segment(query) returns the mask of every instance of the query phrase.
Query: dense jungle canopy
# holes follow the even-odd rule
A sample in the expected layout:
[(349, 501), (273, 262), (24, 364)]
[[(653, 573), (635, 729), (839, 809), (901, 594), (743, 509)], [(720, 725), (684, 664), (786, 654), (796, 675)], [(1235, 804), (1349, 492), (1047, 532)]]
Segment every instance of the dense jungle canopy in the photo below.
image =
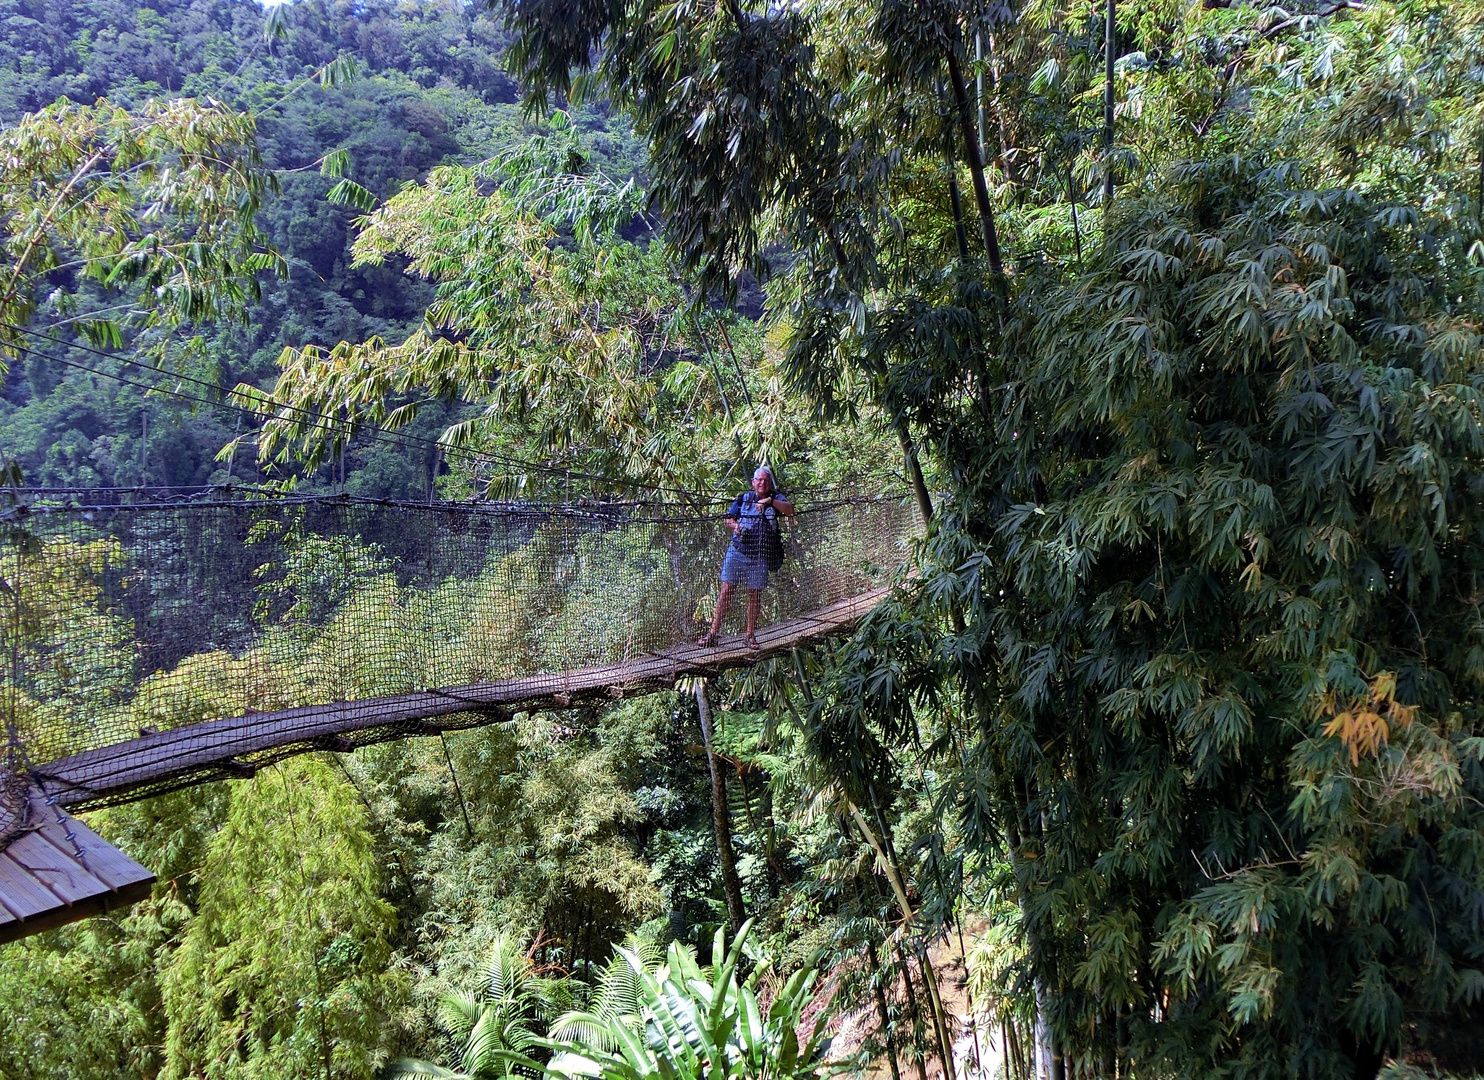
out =
[[(788, 485), (911, 489), (930, 525), (896, 592), (853, 637), (684, 691), (283, 764), (241, 783), (210, 785), (92, 814), (90, 822), (160, 877), (151, 901), (0, 949), (0, 1073), (22, 1077), (331, 1077), (702, 1074), (702, 1059), (672, 1017), (698, 1006), (733, 1052), (706, 1057), (715, 1075), (820, 1075), (819, 1048), (793, 1042), (801, 1018), (845, 1016), (835, 1061), (896, 1076), (1334, 1078), (1478, 1075), (1484, 1068), (1484, 146), (1484, 3), (1182, 2), (525, 0), (499, 4), (84, 4), (6, 2), (0, 68), (0, 230), (11, 271), (0, 290), (0, 459), (28, 484), (81, 486), (261, 481), (390, 497), (672, 498), (679, 490), (734, 494), (753, 461), (777, 463)], [(965, 968), (972, 1031), (958, 1040), (950, 957)]]

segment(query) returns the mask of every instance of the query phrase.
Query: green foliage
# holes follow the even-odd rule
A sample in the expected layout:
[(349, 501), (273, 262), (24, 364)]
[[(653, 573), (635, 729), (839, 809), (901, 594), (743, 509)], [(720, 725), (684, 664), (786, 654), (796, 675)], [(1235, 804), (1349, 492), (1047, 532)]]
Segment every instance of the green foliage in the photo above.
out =
[[(40, 302), (56, 316), (76, 315), (78, 286), (85, 282), (110, 290), (126, 289), (123, 315), (86, 319), (80, 326), (95, 345), (120, 346), (123, 328), (133, 323), (143, 330), (174, 329), (207, 320), (241, 316), (257, 295), (257, 274), (282, 265), (258, 228), (254, 216), (275, 180), (261, 165), (252, 120), (212, 102), (182, 99), (129, 112), (102, 99), (90, 107), (61, 103), (26, 117), (0, 134), (0, 155), (7, 163), (0, 186), (0, 242), (9, 265), (0, 289), (0, 375), (22, 341), (15, 328), (27, 324)], [(58, 276), (77, 284), (56, 288)]]
[(212, 840), (206, 857), (197, 910), (162, 977), (163, 1003), (169, 1022), (163, 1076), (247, 1077), (318, 1076), (371, 1077), (385, 1056), (387, 1034), (381, 1020), (406, 990), (399, 976), (387, 969), (396, 912), (380, 897), (381, 881), (364, 810), (343, 782), (322, 763), (299, 758), (234, 789), (222, 830)]
[[(161, 308), (136, 285), (124, 292), (65, 275), (43, 287), (35, 324), (60, 336), (62, 344), (26, 343), (60, 362), (34, 354), (23, 358), (0, 391), (0, 444), (21, 463), (29, 482), (57, 485), (195, 484), (260, 478), (255, 461), (245, 452), (218, 463), (215, 453), (252, 426), (237, 413), (212, 406), (218, 395), (200, 386), (174, 384), (122, 360), (167, 361), (172, 368), (219, 385), (272, 380), (274, 359), (286, 345), (405, 336), (428, 302), (426, 287), (394, 268), (351, 267), (352, 211), (325, 200), (332, 186), (347, 180), (379, 200), (443, 162), (483, 160), (540, 128), (523, 120), (514, 83), (499, 64), (507, 36), (476, 7), (440, 3), (339, 5), (317, 0), (268, 9), (250, 0), (162, 0), (146, 8), (110, 0), (84, 5), (35, 0), (5, 0), (0, 9), (7, 32), (0, 44), (0, 122), (10, 126), (62, 99), (87, 109), (101, 96), (135, 116), (186, 96), (253, 117), (257, 150), (278, 190), (263, 193), (256, 227), (282, 255), (286, 281), (264, 274), (247, 324), (191, 325), (165, 353), (157, 335), (134, 336), (114, 304)], [(347, 487), (370, 496), (427, 497), (434, 461), (423, 449), (372, 443), (346, 454)], [(588, 153), (621, 182), (641, 170), (642, 156), (622, 121), (586, 107), (572, 114)], [(83, 351), (91, 323), (114, 325), (124, 333), (118, 361)], [(77, 364), (206, 400), (184, 403), (78, 370)], [(458, 417), (434, 405), (410, 433), (432, 437)]]
[[(539, 932), (539, 963), (597, 983), (602, 957), (625, 930), (669, 911), (668, 932), (693, 940), (719, 921), (720, 898), (705, 772), (693, 749), (696, 718), (664, 693), (596, 712), (525, 718), (446, 740), (413, 740), (369, 749), (334, 764), (326, 757), (263, 773), (249, 785), (218, 785), (108, 811), (94, 821), (107, 836), (161, 875), (156, 897), (108, 934), (73, 928), (7, 949), (0, 958), (55, 973), (32, 989), (20, 982), (0, 997), (24, 1012), (0, 1031), (0, 1054), (22, 1074), (56, 1061), (65, 1076), (96, 1077), (107, 1038), (124, 1039), (143, 1073), (323, 1075), (325, 1038), (336, 1046), (331, 1072), (355, 1075), (400, 1052), (434, 1057), (439, 1002), (503, 936)], [(636, 627), (630, 611), (603, 604), (582, 578), (541, 572), (550, 538), (539, 535), (485, 577), (426, 590), (399, 586), (376, 548), (313, 534), (291, 513), (283, 523), (261, 521), (255, 539), (275, 555), (259, 578), (266, 609), (241, 619), (262, 629), (259, 644), (239, 654), (197, 653), (133, 686), (127, 661), (117, 692), (101, 693), (91, 650), (57, 662), (48, 696), (103, 708), (112, 731), (168, 728), (210, 717), (409, 689), (426, 677), (446, 684), (503, 674), (533, 640), (559, 643), (585, 622), (579, 645), (621, 655)], [(797, 744), (769, 742), (754, 716), (722, 715), (721, 745), (747, 772), (734, 787), (734, 818), (749, 901), (762, 908), (801, 868), (769, 869), (794, 834), (786, 820), (774, 827), (769, 774), (796, 773)], [(94, 579), (118, 551), (103, 541), (46, 540), (22, 563), (29, 574), (54, 574), (58, 609), (27, 612), (34, 638), (69, 640), (59, 626), (109, 628), (118, 618), (101, 609)], [(115, 983), (118, 1014), (93, 1042), (40, 1039), (68, 999), (39, 997), (76, 979)], [(80, 712), (59, 705), (28, 715), (36, 745), (71, 737)], [(594, 536), (575, 556), (604, 575), (623, 563)], [(107, 1009), (109, 987), (100, 984), (76, 999)], [(111, 665), (131, 659), (127, 637), (106, 651)], [(507, 610), (528, 614), (528, 624), (506, 625)]]
[(116, 540), (100, 539), (77, 543), (36, 539), (19, 529), (6, 543), (16, 558), (0, 589), (7, 611), (0, 629), (0, 645), (9, 661), (0, 676), (0, 687), (6, 695), (7, 719), (39, 756), (61, 756), (75, 749), (91, 721), (126, 694), (133, 680), (134, 635), (128, 620), (101, 606), (98, 579), (125, 562)]
[[(818, 973), (812, 966), (802, 967), (777, 989), (765, 1010), (759, 1000), (758, 985), (768, 966), (759, 964), (745, 981), (737, 979), (750, 926), (748, 922), (729, 945), (720, 929), (713, 945), (714, 966), (702, 968), (688, 948), (672, 942), (658, 968), (632, 949), (619, 948), (619, 956), (628, 969), (623, 985), (608, 987), (599, 1011), (572, 1013), (556, 1021), (552, 1038), (541, 1043), (554, 1053), (544, 1072), (555, 1077), (600, 1077), (606, 1080), (644, 1080), (648, 1078), (725, 1078), (816, 1077), (823, 1071), (826, 1043), (822, 1035), (829, 1011), (820, 1012), (803, 1044), (799, 1034)], [(528, 1058), (520, 1063), (532, 1068), (536, 1063)]]
[[(537, 93), (595, 84), (630, 107), (647, 137), (684, 264), (721, 283), (769, 229), (798, 254), (770, 294), (793, 331), (784, 370), (824, 413), (867, 391), (907, 442), (920, 432), (945, 489), (917, 580), (821, 671), (817, 690), (772, 684), (800, 712), (820, 767), (921, 900), (929, 930), (948, 922), (963, 895), (994, 895), (1006, 866), (1026, 953), (1005, 984), (1079, 1069), (1128, 1068), (1136, 1075), (1373, 1076), (1388, 1055), (1410, 1053), (1470, 1065), (1479, 1053), (1444, 1033), (1476, 1027), (1482, 871), (1474, 852), (1481, 781), (1475, 628), (1481, 411), (1479, 6), (1326, 9), (1327, 15), (1155, 4), (1119, 4), (1116, 145), (1103, 148), (1098, 107), (1102, 8), (897, 2), (780, 10), (736, 3), (704, 8), (639, 1), (511, 6), (515, 56)], [(891, 826), (912, 823), (900, 795), (917, 745), (937, 772), (938, 814), (916, 823), (908, 857), (892, 855)], [(976, 64), (984, 79), (989, 166), (981, 170), (968, 79)], [(1090, 213), (1080, 193), (1112, 174), (1117, 198)], [(733, 198), (733, 184), (756, 164), (758, 199)], [(599, 55), (585, 46), (609, 33), (625, 42)], [(711, 155), (713, 138), (747, 153)]]
[(445, 1077), (451, 1080), (483, 1080), (515, 1076), (511, 1055), (528, 1055), (537, 1044), (538, 1031), (568, 997), (568, 987), (563, 981), (538, 978), (530, 961), (513, 938), (503, 934), (494, 938), (481, 977), (484, 986), (477, 997), (449, 993), (440, 1002), (440, 1026), (457, 1048), (459, 1071), (451, 1071), (419, 1059), (400, 1059), (387, 1070), (388, 1080), (418, 1077)]
[[(353, 267), (343, 258), (346, 215), (315, 202), (338, 176), (294, 173), (274, 227), (300, 236), (294, 270), (363, 290), (330, 315), (281, 304), (280, 335), (231, 346), (268, 359), (287, 341), (286, 370), (272, 397), (274, 450), (333, 458), (338, 445), (284, 409), (309, 404), (494, 450), (621, 478), (715, 484), (736, 454), (794, 455), (818, 474), (849, 475), (885, 461), (881, 433), (923, 449), (940, 498), (917, 574), (848, 646), (761, 669), (736, 686), (749, 711), (717, 739), (737, 777), (731, 809), (752, 903), (787, 936), (804, 923), (879, 986), (893, 968), (870, 950), (898, 922), (902, 941), (943, 932), (966, 902), (991, 908), (996, 929), (971, 966), (986, 1005), (1025, 1036), (1041, 1021), (1079, 1074), (1372, 1077), (1388, 1057), (1476, 1068), (1484, 882), (1478, 594), (1484, 403), (1480, 349), (1480, 5), (1327, 7), (1324, 15), (1150, 2), (1118, 5), (1117, 139), (1101, 142), (1101, 5), (690, 5), (596, 1), (511, 5), (515, 63), (534, 89), (627, 106), (652, 149), (654, 201), (675, 252), (627, 240), (628, 173), (602, 166), (579, 103), (543, 140), (509, 152), (514, 122), (419, 73), (435, 65), (376, 66), (321, 139), (311, 122), (333, 91), (305, 87), (273, 120), (277, 162), (346, 174), (386, 201), (366, 220)], [(677, 937), (716, 915), (704, 801), (682, 719), (630, 704), (602, 717), (525, 718), (438, 744), (381, 747), (346, 765), (367, 803), (355, 897), (395, 896), (402, 918), (360, 932), (424, 977), (398, 1029), (426, 1043), (429, 1006), (509, 927), (546, 930), (541, 958), (585, 975), (623, 928), (669, 907)], [(333, 678), (287, 696), (401, 688), (427, 673), (492, 678), (536, 623), (592, 630), (586, 648), (621, 651), (603, 591), (576, 589), (520, 556), (465, 591), (411, 596), (366, 552), (306, 547), (280, 604), (307, 625), (274, 624), (256, 653), (197, 657), (212, 694), (247, 707), (267, 666), (335, 661)], [(629, 962), (638, 1007), (598, 999), (547, 1069), (605, 1077), (771, 1071), (793, 1050), (733, 977), (672, 946), (665, 976)], [(171, 1054), (239, 1028), (195, 1007), (273, 950), (222, 912), (251, 906), (224, 855), (202, 876), (196, 920), (137, 935), (186, 935), (170, 966)], [(773, 270), (770, 331), (688, 315), (677, 264), (705, 291)], [(319, 994), (241, 1059), (322, 1072)], [(129, 457), (81, 437), (46, 445), (60, 475)], [(513, 601), (530, 621), (486, 652), (459, 652), (483, 618)], [(414, 673), (386, 679), (380, 613), (414, 607), (421, 622), (394, 642)], [(325, 947), (299, 934), (295, 959), (262, 964), (302, 994)], [(374, 1059), (367, 1005), (345, 1019), (345, 1072)], [(357, 614), (320, 595), (326, 566), (360, 572)], [(259, 93), (264, 109), (336, 54), (325, 50)], [(200, 710), (147, 683), (138, 717)], [(635, 605), (672, 567), (624, 563)], [(383, 119), (394, 110), (422, 139), (402, 162)], [(306, 46), (327, 9), (309, 3), (286, 18)], [(983, 163), (968, 88), (986, 82)], [(818, 417), (863, 418), (871, 430), (843, 439)], [(737, 337), (735, 380), (714, 340), (723, 324)], [(519, 490), (517, 468), (458, 476)], [(455, 149), (487, 166), (449, 164), (393, 194)], [(154, 1032), (142, 1006), (107, 1031)], [(72, 980), (100, 962), (83, 942)], [(478, 415), (420, 401), (472, 400)], [(56, 394), (80, 415), (97, 399)], [(188, 960), (208, 990), (175, 977)]]
[(97, 918), (0, 949), (0, 1072), (9, 1077), (45, 1076), (68, 1080), (109, 1076), (143, 1080), (157, 1076), (160, 1065), (160, 995), (157, 965), (167, 958), (190, 911), (172, 895), (158, 895), (113, 918)]
[[(622, 241), (615, 231), (636, 213), (633, 189), (590, 167), (564, 115), (553, 120), (554, 135), (474, 168), (446, 166), (433, 170), (425, 183), (405, 189), (364, 220), (354, 248), (356, 267), (403, 259), (409, 272), (432, 281), (437, 289), (422, 326), (398, 345), (379, 340), (286, 351), (279, 361), (283, 371), (272, 395), (241, 391), (267, 419), (260, 449), (265, 458), (320, 460), (339, 436), (300, 410), (349, 409), (349, 419), (398, 428), (416, 418), (419, 396), (481, 403), (481, 413), (449, 429), (441, 438), (451, 449), (506, 449), (547, 459), (550, 467), (665, 484), (706, 483), (734, 460), (727, 430), (739, 432), (727, 394), (739, 391), (732, 373), (705, 359), (722, 341), (681, 310), (682, 294), (662, 247)], [(782, 387), (773, 387), (752, 426), (745, 452), (776, 457), (800, 437), (797, 420), (781, 422)], [(476, 463), (472, 477), (494, 493), (514, 494), (554, 480)]]
[[(486, 416), (495, 417), (509, 409), (517, 423), (536, 411), (538, 438), (553, 446), (600, 439), (624, 464), (641, 453), (646, 433), (635, 421), (653, 406), (659, 380), (641, 379), (644, 354), (660, 331), (667, 296), (675, 298), (657, 248), (648, 253), (630, 244), (602, 245), (579, 240), (572, 251), (554, 247), (555, 229), (506, 191), (485, 194), (492, 170), (445, 166), (431, 173), (427, 182), (399, 193), (368, 219), (355, 245), (357, 265), (378, 265), (393, 255), (407, 258), (410, 271), (438, 283), (438, 294), (423, 327), (395, 347), (375, 339), (360, 345), (344, 343), (327, 352), (314, 347), (285, 354), (276, 395), (293, 407), (322, 411), (330, 401), (351, 403), (360, 418), (397, 427), (412, 417), (412, 405), (391, 409), (391, 402), (425, 387), (433, 396), (491, 401)], [(286, 409), (268, 426), (262, 452), (270, 455), (286, 444), (315, 462), (327, 440), (322, 426)], [(452, 445), (468, 445), (478, 437), (467, 425), (450, 436)], [(267, 398), (259, 408), (273, 417), (275, 401)]]

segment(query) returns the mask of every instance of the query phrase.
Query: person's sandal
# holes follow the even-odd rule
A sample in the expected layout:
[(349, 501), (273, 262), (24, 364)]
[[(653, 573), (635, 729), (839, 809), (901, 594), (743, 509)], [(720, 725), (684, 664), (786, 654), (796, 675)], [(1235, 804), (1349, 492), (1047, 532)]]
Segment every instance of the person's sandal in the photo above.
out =
[(703, 647), (708, 647), (714, 645), (716, 640), (716, 633), (713, 631), (707, 631), (697, 640), (696, 645)]
[(755, 650), (759, 649), (760, 647), (755, 635), (750, 632), (745, 635), (745, 641), (749, 648)]

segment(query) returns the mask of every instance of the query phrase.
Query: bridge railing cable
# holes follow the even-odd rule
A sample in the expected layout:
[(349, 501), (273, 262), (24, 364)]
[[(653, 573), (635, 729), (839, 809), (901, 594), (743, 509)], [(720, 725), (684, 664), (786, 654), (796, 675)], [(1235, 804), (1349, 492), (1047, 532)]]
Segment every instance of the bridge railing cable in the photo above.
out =
[[(385, 727), (402, 723), (386, 703), (397, 696), (437, 690), (443, 711), (480, 707), (460, 700), (459, 688), (515, 679), (560, 701), (573, 671), (629, 662), (695, 639), (710, 619), (719, 592), (718, 571), (730, 535), (721, 524), (722, 507), (695, 508), (642, 502), (573, 505), (418, 503), (216, 489), (141, 498), (139, 491), (22, 491), (14, 505), (0, 508), (0, 636), (6, 733), (16, 748), (8, 776), (128, 744), (132, 754), (185, 752), (163, 734), (188, 725), (344, 703)], [(906, 561), (918, 526), (907, 497), (838, 494), (806, 503), (785, 530), (786, 560), (764, 594), (763, 626), (822, 609), (880, 586)], [(0, 783), (0, 842), (18, 827), (21, 810)], [(256, 767), (250, 756), (212, 766), (218, 776)], [(405, 719), (408, 734), (426, 730), (414, 708)], [(745, 603), (738, 603), (729, 630), (739, 632)], [(342, 750), (356, 744), (338, 734), (326, 743)]]
[[(469, 446), (452, 446), (440, 439), (418, 435), (405, 429), (378, 424), (364, 417), (348, 418), (274, 399), (271, 404), (273, 415), (297, 422), (306, 431), (317, 432), (329, 438), (412, 449), (463, 462), (477, 472), (499, 470), (505, 473), (540, 476), (569, 486), (574, 480), (611, 494), (614, 490), (648, 493), (648, 500), (697, 507), (716, 501), (715, 496), (652, 480), (590, 472), (569, 463), (536, 461)], [(165, 383), (135, 379), (97, 366), (62, 357), (15, 341), (6, 347), (19, 353), (192, 405), (223, 409), (238, 414), (257, 425), (266, 419), (260, 402), (248, 403), (237, 389), (182, 372), (167, 370), (125, 353), (108, 351), (0, 320), (0, 328), (56, 348), (77, 351), (147, 375), (164, 378)]]

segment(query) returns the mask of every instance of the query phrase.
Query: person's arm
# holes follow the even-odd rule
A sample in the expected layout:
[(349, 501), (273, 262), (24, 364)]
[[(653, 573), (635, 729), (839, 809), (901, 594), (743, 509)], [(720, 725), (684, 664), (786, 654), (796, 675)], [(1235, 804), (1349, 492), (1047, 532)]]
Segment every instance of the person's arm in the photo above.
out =
[(787, 517), (791, 517), (795, 513), (795, 509), (793, 505), (786, 497), (781, 494), (776, 494), (768, 497), (770, 505), (780, 514)]
[(734, 535), (737, 533), (740, 523), (742, 497), (738, 496), (732, 503), (724, 518), (724, 522), (728, 528)]

